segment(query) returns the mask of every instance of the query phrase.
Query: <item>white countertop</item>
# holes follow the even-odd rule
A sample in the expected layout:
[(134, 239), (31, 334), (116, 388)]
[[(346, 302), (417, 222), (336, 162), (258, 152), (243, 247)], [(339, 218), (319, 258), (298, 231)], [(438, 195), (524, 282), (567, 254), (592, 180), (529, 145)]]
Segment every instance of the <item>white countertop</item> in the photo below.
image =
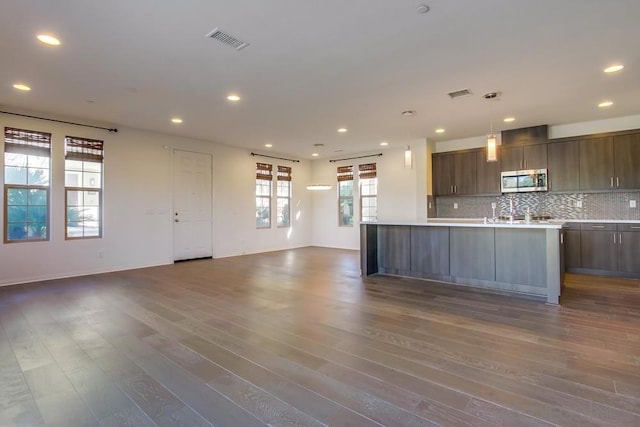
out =
[(490, 228), (519, 228), (542, 229), (561, 229), (565, 221), (552, 220), (548, 221), (532, 221), (530, 224), (523, 221), (515, 221), (512, 223), (505, 221), (494, 223), (489, 222), (485, 223), (484, 219), (472, 218), (467, 219), (455, 218), (433, 218), (425, 221), (407, 222), (397, 222), (381, 221), (370, 224), (385, 225), (399, 225), (422, 226), (436, 226), (459, 227)]
[(464, 227), (475, 227), (482, 228), (486, 227), (501, 228), (520, 228), (543, 229), (561, 229), (563, 225), (568, 222), (577, 223), (623, 223), (640, 224), (639, 220), (594, 220), (554, 219), (546, 221), (532, 221), (530, 224), (523, 221), (515, 221), (511, 223), (508, 221), (502, 221), (493, 223), (488, 220), (485, 224), (484, 218), (430, 218), (424, 221), (406, 222), (399, 221), (399, 222), (384, 221), (374, 222), (370, 224), (387, 225), (433, 226)]

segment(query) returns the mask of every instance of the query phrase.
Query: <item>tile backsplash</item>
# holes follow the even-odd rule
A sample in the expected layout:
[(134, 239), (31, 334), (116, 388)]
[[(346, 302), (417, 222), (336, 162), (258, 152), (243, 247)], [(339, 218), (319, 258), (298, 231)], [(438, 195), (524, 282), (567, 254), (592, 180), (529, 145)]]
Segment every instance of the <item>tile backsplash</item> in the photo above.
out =
[[(588, 193), (519, 193), (510, 195), (490, 196), (440, 196), (435, 198), (436, 212), (436, 217), (445, 218), (479, 218), (492, 216), (491, 203), (496, 202), (496, 215), (509, 215), (509, 199), (513, 198), (516, 215), (524, 215), (528, 207), (532, 215), (547, 215), (557, 219), (640, 220), (640, 191), (618, 192)], [(636, 201), (636, 207), (630, 207), (630, 201)]]

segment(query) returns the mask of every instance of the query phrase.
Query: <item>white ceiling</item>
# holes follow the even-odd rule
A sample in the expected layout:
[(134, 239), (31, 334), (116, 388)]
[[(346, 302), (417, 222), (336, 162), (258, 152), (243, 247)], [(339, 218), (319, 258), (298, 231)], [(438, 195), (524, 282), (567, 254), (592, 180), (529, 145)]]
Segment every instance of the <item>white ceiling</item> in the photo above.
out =
[[(71, 0), (2, 0), (0, 8), (0, 106), (80, 118), (186, 136), (267, 152), (264, 143), (273, 143), (272, 152), (309, 159), (316, 143), (326, 144), (320, 153), (325, 157), (335, 156), (338, 149), (350, 153), (378, 150), (382, 140), (394, 147), (421, 136), (438, 141), (486, 134), (492, 121), (495, 130), (543, 124), (551, 125), (640, 114), (640, 1), (636, 0), (425, 0), (432, 10), (426, 14), (416, 13), (420, 1), (398, 0), (232, 0), (117, 0), (101, 1)], [(239, 52), (204, 36), (216, 26), (251, 45)], [(63, 45), (52, 49), (34, 39), (41, 32), (51, 32), (61, 39)], [(614, 75), (604, 75), (603, 68), (613, 62), (622, 62), (626, 69)], [(474, 95), (451, 101), (446, 92), (469, 88)], [(22, 94), (11, 87), (17, 81), (29, 83), (33, 91)], [(498, 102), (485, 101), (482, 94), (497, 90), (503, 94)], [(233, 105), (225, 97), (234, 91), (243, 99)], [(605, 98), (615, 102), (608, 110), (596, 107)], [(182, 116), (184, 123), (178, 126), (170, 122), (171, 116)], [(416, 110), (415, 117), (401, 117), (401, 111)], [(518, 120), (508, 125), (501, 120), (510, 114)], [(345, 135), (335, 132), (342, 125), (350, 130)], [(441, 136), (433, 132), (438, 126), (447, 129)]]

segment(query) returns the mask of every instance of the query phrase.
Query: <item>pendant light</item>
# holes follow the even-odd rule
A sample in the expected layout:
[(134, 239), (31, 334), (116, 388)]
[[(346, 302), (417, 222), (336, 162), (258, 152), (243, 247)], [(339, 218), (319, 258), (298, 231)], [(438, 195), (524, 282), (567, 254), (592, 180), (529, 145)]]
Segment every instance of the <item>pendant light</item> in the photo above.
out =
[[(411, 169), (413, 165), (413, 155), (412, 150), (410, 145), (406, 145), (404, 153), (404, 169)], [(401, 116), (408, 118), (412, 117), (416, 114), (415, 110), (406, 110), (401, 112)], [(407, 140), (409, 140), (410, 133), (409, 129), (409, 125), (407, 125)]]
[[(487, 136), (487, 155), (486, 162), (497, 162), (497, 138), (493, 131), (492, 116), (490, 122), (490, 132)], [(482, 96), (484, 99), (491, 100), (497, 100), (500, 94), (499, 92), (490, 92)]]

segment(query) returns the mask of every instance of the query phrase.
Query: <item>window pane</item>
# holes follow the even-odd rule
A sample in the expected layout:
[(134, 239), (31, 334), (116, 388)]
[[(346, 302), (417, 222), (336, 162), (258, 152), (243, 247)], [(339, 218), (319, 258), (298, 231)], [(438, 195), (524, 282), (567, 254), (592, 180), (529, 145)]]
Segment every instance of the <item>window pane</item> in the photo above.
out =
[(45, 222), (39, 222), (35, 223), (28, 223), (28, 230), (27, 239), (47, 239), (47, 228)]
[(343, 181), (339, 183), (339, 195), (342, 197), (351, 197), (353, 194), (353, 181)]
[(68, 171), (77, 171), (81, 172), (83, 169), (83, 163), (82, 161), (74, 160), (67, 160), (69, 159), (65, 160), (65, 170)]
[(83, 196), (84, 192), (80, 191), (70, 190), (68, 190), (66, 194), (67, 194), (67, 206), (82, 206), (83, 204)]
[(82, 214), (83, 220), (88, 221), (97, 221), (99, 218), (99, 209), (96, 207), (85, 207), (83, 210)]
[(286, 227), (290, 226), (290, 215), (289, 202), (289, 198), (278, 198), (277, 203), (277, 227)]
[(85, 191), (84, 194), (84, 205), (87, 206), (100, 206), (100, 192), (94, 191)]
[(8, 223), (7, 240), (11, 241), (20, 240), (25, 240), (27, 237), (27, 227), (26, 223)]
[(83, 231), (82, 222), (71, 221), (73, 222), (67, 222), (67, 228), (66, 233), (67, 237), (83, 237)]
[(50, 159), (48, 156), (46, 157), (30, 155), (28, 157), (28, 166), (31, 168), (40, 168), (49, 169)]
[(26, 167), (27, 165), (27, 155), (23, 154), (13, 153), (5, 153), (5, 166), (17, 166)]
[(27, 210), (26, 206), (8, 206), (7, 209), (8, 222), (26, 222), (27, 218)]
[(99, 222), (97, 221), (86, 221), (84, 224), (84, 236), (87, 237), (98, 237), (100, 234)]
[(102, 171), (102, 163), (98, 162), (85, 161), (83, 167), (85, 172), (92, 172), (101, 173)]
[(84, 174), (83, 183), (83, 187), (88, 188), (100, 188), (101, 186), (101, 176), (99, 173), (89, 172), (85, 172)]
[(340, 198), (340, 226), (353, 226), (353, 198)]
[(29, 205), (34, 206), (34, 205), (45, 206), (47, 205), (47, 196), (48, 190), (33, 189), (29, 190), (29, 196), (28, 201)]
[(28, 168), (27, 183), (29, 185), (49, 186), (49, 169), (42, 169)]
[(24, 189), (15, 189), (9, 188), (7, 192), (7, 205), (12, 206), (27, 205), (27, 196), (28, 190)]
[(71, 171), (67, 170), (65, 173), (65, 186), (68, 187), (82, 187), (82, 172), (78, 171)]
[(27, 213), (27, 222), (35, 222), (43, 224), (46, 224), (46, 217), (47, 211), (46, 206), (29, 206)]
[(14, 166), (5, 166), (5, 184), (9, 184), (26, 185), (27, 183), (27, 168)]

